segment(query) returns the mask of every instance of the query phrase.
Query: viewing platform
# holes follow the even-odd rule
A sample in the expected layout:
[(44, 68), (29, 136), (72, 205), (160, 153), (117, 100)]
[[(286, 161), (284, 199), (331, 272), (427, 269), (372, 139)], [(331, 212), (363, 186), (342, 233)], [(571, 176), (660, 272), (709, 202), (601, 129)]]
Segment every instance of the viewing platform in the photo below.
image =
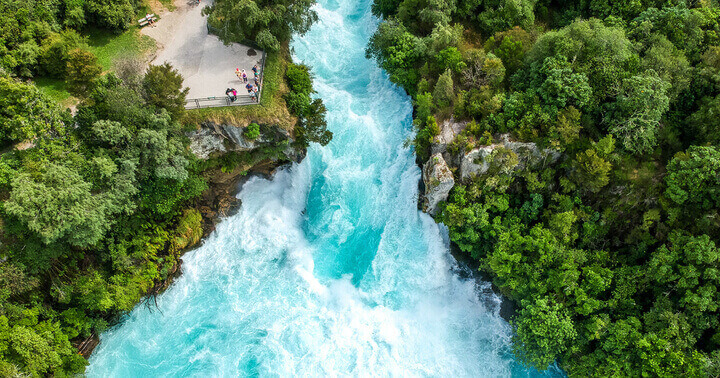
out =
[[(206, 2), (201, 1), (200, 5), (189, 4), (178, 7), (175, 11), (165, 14), (155, 27), (146, 27), (141, 32), (153, 38), (158, 42), (158, 51), (151, 64), (158, 65), (167, 62), (177, 69), (184, 78), (184, 86), (189, 88), (185, 108), (189, 109), (215, 107), (253, 105), (259, 103), (253, 101), (245, 87), (246, 83), (236, 75), (236, 70), (245, 70), (250, 84), (254, 84), (253, 66), (257, 65), (260, 71), (258, 98), (262, 96), (264, 65), (266, 55), (264, 51), (238, 43), (224, 44), (217, 36), (210, 34), (206, 18), (201, 12)], [(228, 88), (234, 88), (237, 92), (237, 100), (232, 102), (225, 93)]]

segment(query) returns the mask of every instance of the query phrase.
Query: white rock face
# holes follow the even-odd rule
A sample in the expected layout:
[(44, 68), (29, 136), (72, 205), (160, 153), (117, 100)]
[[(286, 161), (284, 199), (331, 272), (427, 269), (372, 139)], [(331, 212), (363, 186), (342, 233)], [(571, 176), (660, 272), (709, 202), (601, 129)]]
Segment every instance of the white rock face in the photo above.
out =
[(502, 147), (506, 148), (514, 152), (518, 157), (519, 163), (513, 168), (520, 171), (526, 167), (555, 163), (561, 157), (561, 153), (552, 149), (547, 149), (541, 150), (535, 143), (527, 142), (519, 142), (511, 141), (508, 133), (501, 135), (501, 142), (486, 146), (476, 148), (462, 156), (460, 167), (460, 176), (463, 181), (476, 176), (486, 173), (490, 166), (490, 161), (489, 157), (495, 149)]
[(280, 159), (300, 162), (306, 156), (306, 150), (295, 147), (292, 143), (292, 139), (289, 132), (275, 125), (269, 126), (260, 125), (260, 136), (252, 141), (243, 136), (247, 128), (230, 125), (219, 125), (212, 122), (204, 122), (199, 129), (186, 134), (190, 140), (190, 149), (197, 157), (204, 160), (231, 151), (249, 151), (264, 147), (276, 148), (285, 145)]
[(191, 141), (189, 146), (192, 152), (199, 158), (205, 160), (209, 158), (211, 154), (218, 152), (223, 153), (227, 151), (223, 143), (224, 139), (222, 136), (215, 133), (209, 129), (203, 128), (189, 135)]
[(465, 180), (469, 178), (477, 176), (486, 173), (490, 166), (490, 162), (488, 158), (499, 145), (493, 143), (493, 145), (476, 148), (466, 153), (462, 158), (460, 166), (460, 174), (461, 180)]
[(423, 205), (423, 210), (431, 215), (435, 215), (437, 211), (437, 207), (440, 202), (447, 200), (448, 195), (455, 183), (452, 172), (440, 153), (436, 153), (430, 157), (423, 167), (423, 179), (425, 186), (425, 191)]
[(439, 124), (440, 134), (436, 136), (431, 144), (431, 154), (439, 153), (443, 153), (446, 151), (447, 147), (456, 137), (459, 134), (465, 129), (468, 123), (467, 121), (456, 122), (452, 116), (449, 120), (444, 120)]

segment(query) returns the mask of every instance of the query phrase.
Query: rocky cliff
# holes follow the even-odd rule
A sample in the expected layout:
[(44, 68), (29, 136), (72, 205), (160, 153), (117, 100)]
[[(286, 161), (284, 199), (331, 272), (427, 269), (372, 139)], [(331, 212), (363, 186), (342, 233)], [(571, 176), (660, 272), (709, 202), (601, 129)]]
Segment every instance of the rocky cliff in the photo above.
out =
[(195, 206), (203, 216), (203, 227), (206, 234), (213, 230), (220, 217), (231, 215), (240, 204), (236, 196), (243, 180), (253, 174), (269, 175), (278, 167), (290, 162), (300, 162), (306, 155), (306, 149), (296, 146), (290, 133), (276, 125), (259, 125), (260, 134), (255, 138), (248, 138), (248, 127), (239, 127), (232, 125), (203, 122), (197, 130), (187, 133), (190, 143), (190, 149), (207, 167), (204, 174), (209, 186)]
[(203, 122), (199, 129), (187, 134), (190, 140), (190, 149), (199, 159), (206, 160), (232, 151), (239, 152), (249, 152), (265, 148), (275, 148), (283, 146), (282, 153), (283, 157), (280, 157), (276, 160), (283, 160), (300, 162), (305, 156), (305, 149), (300, 150), (292, 146), (292, 137), (288, 131), (276, 125), (260, 125), (260, 135), (252, 140), (246, 137), (248, 127), (240, 127), (224, 124), (217, 124), (213, 122)]
[(449, 193), (455, 183), (453, 174), (443, 157), (441, 153), (436, 153), (423, 165), (423, 179), (425, 186), (425, 192), (423, 204), (423, 210), (431, 215), (435, 215), (438, 209), (439, 203), (446, 200)]

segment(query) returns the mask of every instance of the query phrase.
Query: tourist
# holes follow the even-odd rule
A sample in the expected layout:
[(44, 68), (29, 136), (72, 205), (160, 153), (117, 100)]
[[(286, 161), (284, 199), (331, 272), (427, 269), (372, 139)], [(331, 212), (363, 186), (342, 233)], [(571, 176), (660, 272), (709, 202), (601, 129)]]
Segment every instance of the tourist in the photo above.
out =
[(254, 79), (255, 86), (259, 87), (260, 85), (260, 83), (258, 78), (257, 75)]
[(259, 102), (259, 90), (257, 86), (253, 87), (253, 91), (256, 103), (257, 102)]
[(239, 68), (236, 68), (236, 72), (235, 72), (237, 77), (239, 78), (237, 79), (242, 79), (242, 76)]
[(252, 69), (252, 70), (254, 73), (256, 77), (257, 77), (259, 70), (258, 66), (256, 65), (258, 64), (255, 64)]
[(249, 82), (248, 81), (247, 75), (245, 70), (243, 68), (242, 73), (242, 78), (245, 83)]
[(233, 102), (237, 100), (237, 92), (235, 88), (232, 88)]
[(253, 88), (252, 84), (248, 84), (250, 83), (246, 84), (246, 86), (245, 86), (249, 94), (253, 92)]
[(229, 101), (232, 102), (234, 101), (232, 94), (233, 89), (229, 88), (227, 88), (225, 93), (228, 98)]
[(146, 14), (146, 18), (148, 21), (148, 25), (155, 27), (157, 25), (154, 25), (154, 19), (151, 14)]

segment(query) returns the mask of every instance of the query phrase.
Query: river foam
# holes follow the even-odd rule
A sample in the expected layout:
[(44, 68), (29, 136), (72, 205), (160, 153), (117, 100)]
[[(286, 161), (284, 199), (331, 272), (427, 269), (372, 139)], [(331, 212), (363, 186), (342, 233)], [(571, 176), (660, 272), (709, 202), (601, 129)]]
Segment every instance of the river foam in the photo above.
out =
[(328, 125), (335, 135), (327, 147), (312, 146), (305, 161), (280, 171), (270, 180), (252, 178), (242, 187), (240, 212), (224, 220), (201, 247), (184, 255), (184, 273), (168, 290), (157, 298), (157, 307), (138, 306), (120, 325), (104, 333), (86, 373), (91, 377), (196, 376), (533, 376), (541, 374), (523, 368), (512, 358), (510, 326), (498, 316), (499, 300), (473, 280), (462, 279), (455, 273), (459, 268), (449, 252), (440, 229), (429, 216), (416, 210), (420, 170), (414, 163), (413, 152), (402, 145), (412, 135), (410, 98), (389, 82), (386, 75), (364, 56), (364, 48), (378, 21), (370, 14), (368, 0), (322, 0), (316, 8), (321, 19), (307, 35), (293, 42), (295, 59), (313, 66), (316, 89), (328, 108)]

